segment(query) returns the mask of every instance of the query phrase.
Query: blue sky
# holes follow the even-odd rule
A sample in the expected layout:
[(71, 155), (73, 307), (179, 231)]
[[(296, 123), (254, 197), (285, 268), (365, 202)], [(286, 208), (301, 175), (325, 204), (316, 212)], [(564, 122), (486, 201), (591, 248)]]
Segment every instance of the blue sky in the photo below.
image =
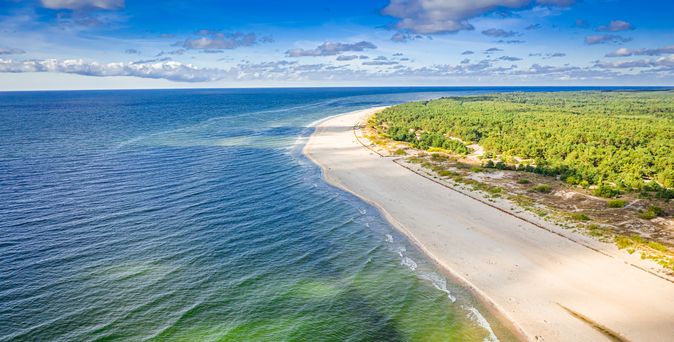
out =
[(191, 1), (87, 0), (0, 0), (0, 89), (77, 89), (297, 86), (439, 85), (674, 85), (674, 1), (571, 0), (469, 0), (281, 1), (244, 0), (228, 1), (203, 0)]

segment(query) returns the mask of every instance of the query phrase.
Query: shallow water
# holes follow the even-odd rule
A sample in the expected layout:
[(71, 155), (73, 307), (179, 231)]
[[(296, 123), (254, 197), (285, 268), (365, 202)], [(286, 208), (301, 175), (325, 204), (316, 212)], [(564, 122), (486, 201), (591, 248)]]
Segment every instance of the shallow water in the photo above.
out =
[(301, 155), (302, 140), (312, 131), (305, 127), (313, 121), (342, 112), (418, 99), (496, 90), (500, 89), (449, 89), (363, 88), (351, 89), (194, 90), (0, 93), (0, 273), (0, 341), (11, 340), (281, 340), (449, 340), (482, 341), (513, 338), (462, 289), (449, 281), (397, 233), (370, 206), (322, 182), (319, 169)]

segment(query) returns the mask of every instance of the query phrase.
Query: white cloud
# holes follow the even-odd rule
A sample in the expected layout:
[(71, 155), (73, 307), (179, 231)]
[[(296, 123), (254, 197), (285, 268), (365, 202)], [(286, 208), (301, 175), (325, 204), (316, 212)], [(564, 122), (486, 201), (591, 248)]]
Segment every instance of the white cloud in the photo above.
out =
[(80, 59), (72, 60), (57, 60), (53, 59), (16, 61), (0, 59), (0, 72), (14, 73), (29, 72), (54, 72), (103, 77), (110, 76), (132, 76), (144, 78), (163, 79), (181, 82), (201, 82), (218, 80), (229, 76), (230, 72), (220, 69), (200, 68), (190, 64), (184, 64), (179, 62), (162, 60), (158, 61), (148, 61), (140, 63), (106, 63), (88, 62)]
[(669, 56), (661, 57), (654, 59), (649, 59), (633, 60), (601, 63), (597, 63), (595, 66), (603, 68), (612, 69), (644, 68), (664, 67), (669, 68), (674, 68), (674, 54)]
[(40, 0), (43, 7), (51, 9), (67, 9), (71, 10), (92, 9), (99, 9), (110, 10), (119, 9), (124, 7), (124, 0)]
[(385, 82), (395, 80), (422, 80), (430, 82), (493, 80), (510, 82), (524, 79), (557, 80), (618, 79), (655, 74), (659, 77), (674, 77), (674, 55), (660, 58), (606, 63), (598, 62), (588, 67), (568, 65), (558, 66), (536, 64), (530, 65), (512, 65), (520, 58), (507, 56), (473, 62), (466, 59), (457, 64), (440, 64), (417, 67), (400, 64), (402, 60), (393, 60), (385, 58), (378, 58), (356, 65), (343, 63), (335, 65), (328, 63), (301, 64), (296, 61), (283, 60), (259, 63), (245, 62), (226, 68), (206, 68), (174, 61), (169, 58), (115, 63), (101, 63), (79, 60), (10, 60), (0, 59), (0, 73), (22, 73), (45, 72), (62, 73), (101, 77), (128, 76), (155, 79), (163, 79), (181, 82), (243, 81), (264, 80), (287, 82), (304, 81), (337, 81), (335, 80)]
[(359, 52), (368, 49), (376, 49), (377, 47), (373, 43), (365, 41), (361, 41), (356, 43), (344, 43), (326, 42), (313, 49), (305, 50), (307, 49), (291, 49), (285, 52), (287, 57), (309, 57), (328, 56), (337, 55), (346, 52)]
[(650, 49), (641, 49), (633, 50), (625, 48), (621, 48), (613, 52), (611, 52), (605, 55), (607, 57), (618, 57), (641, 56), (657, 56), (667, 54), (674, 54), (674, 45), (665, 46), (665, 47)]
[(197, 32), (199, 35), (209, 35), (196, 38), (189, 38), (175, 44), (175, 46), (180, 46), (187, 49), (215, 50), (222, 49), (235, 49), (241, 47), (253, 46), (259, 43), (266, 43), (274, 41), (270, 36), (259, 37), (256, 33), (247, 33), (237, 32), (229, 34), (225, 33), (213, 32), (202, 30)]
[(627, 42), (631, 41), (631, 38), (628, 38), (617, 35), (607, 34), (609, 35), (591, 35), (585, 37), (585, 43), (589, 45), (603, 44), (612, 43), (618, 44)]
[(523, 10), (535, 5), (564, 7), (572, 5), (575, 1), (571, 0), (390, 0), (389, 4), (382, 10), (383, 14), (400, 19), (395, 26), (399, 29), (424, 34), (449, 33), (465, 30), (472, 30), (473, 26), (467, 20), (498, 10)]

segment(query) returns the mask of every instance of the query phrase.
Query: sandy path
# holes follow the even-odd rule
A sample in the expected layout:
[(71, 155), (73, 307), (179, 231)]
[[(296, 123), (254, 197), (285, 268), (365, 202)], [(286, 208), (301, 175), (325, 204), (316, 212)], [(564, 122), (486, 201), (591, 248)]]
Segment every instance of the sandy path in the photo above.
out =
[(414, 241), (433, 259), (471, 287), (511, 321), (531, 340), (560, 341), (596, 341), (609, 340), (608, 336), (568, 311), (572, 311), (617, 334), (620, 339), (635, 341), (674, 341), (674, 284), (540, 228), (441, 186), (394, 163), (391, 158), (382, 158), (362, 146), (353, 135), (353, 126), (377, 109), (370, 109), (337, 116), (319, 124), (305, 147), (305, 154), (322, 167), (328, 182), (353, 193), (378, 207), (391, 222)]

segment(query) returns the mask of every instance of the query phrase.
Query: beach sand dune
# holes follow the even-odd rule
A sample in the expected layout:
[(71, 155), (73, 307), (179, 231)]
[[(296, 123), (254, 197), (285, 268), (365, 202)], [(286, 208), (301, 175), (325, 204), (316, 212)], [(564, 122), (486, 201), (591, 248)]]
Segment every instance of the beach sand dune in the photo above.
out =
[(473, 290), (504, 317), (510, 321), (522, 335), (531, 340), (560, 341), (593, 341), (612, 340), (647, 341), (674, 341), (674, 283), (627, 264), (623, 261), (598, 252), (439, 185), (394, 163), (391, 158), (383, 158), (362, 146), (353, 134), (353, 125), (364, 120), (378, 109), (370, 109), (344, 114), (320, 123), (306, 145), (305, 154), (322, 168), (327, 181), (360, 197), (378, 207), (392, 224), (404, 233), (442, 267)]

